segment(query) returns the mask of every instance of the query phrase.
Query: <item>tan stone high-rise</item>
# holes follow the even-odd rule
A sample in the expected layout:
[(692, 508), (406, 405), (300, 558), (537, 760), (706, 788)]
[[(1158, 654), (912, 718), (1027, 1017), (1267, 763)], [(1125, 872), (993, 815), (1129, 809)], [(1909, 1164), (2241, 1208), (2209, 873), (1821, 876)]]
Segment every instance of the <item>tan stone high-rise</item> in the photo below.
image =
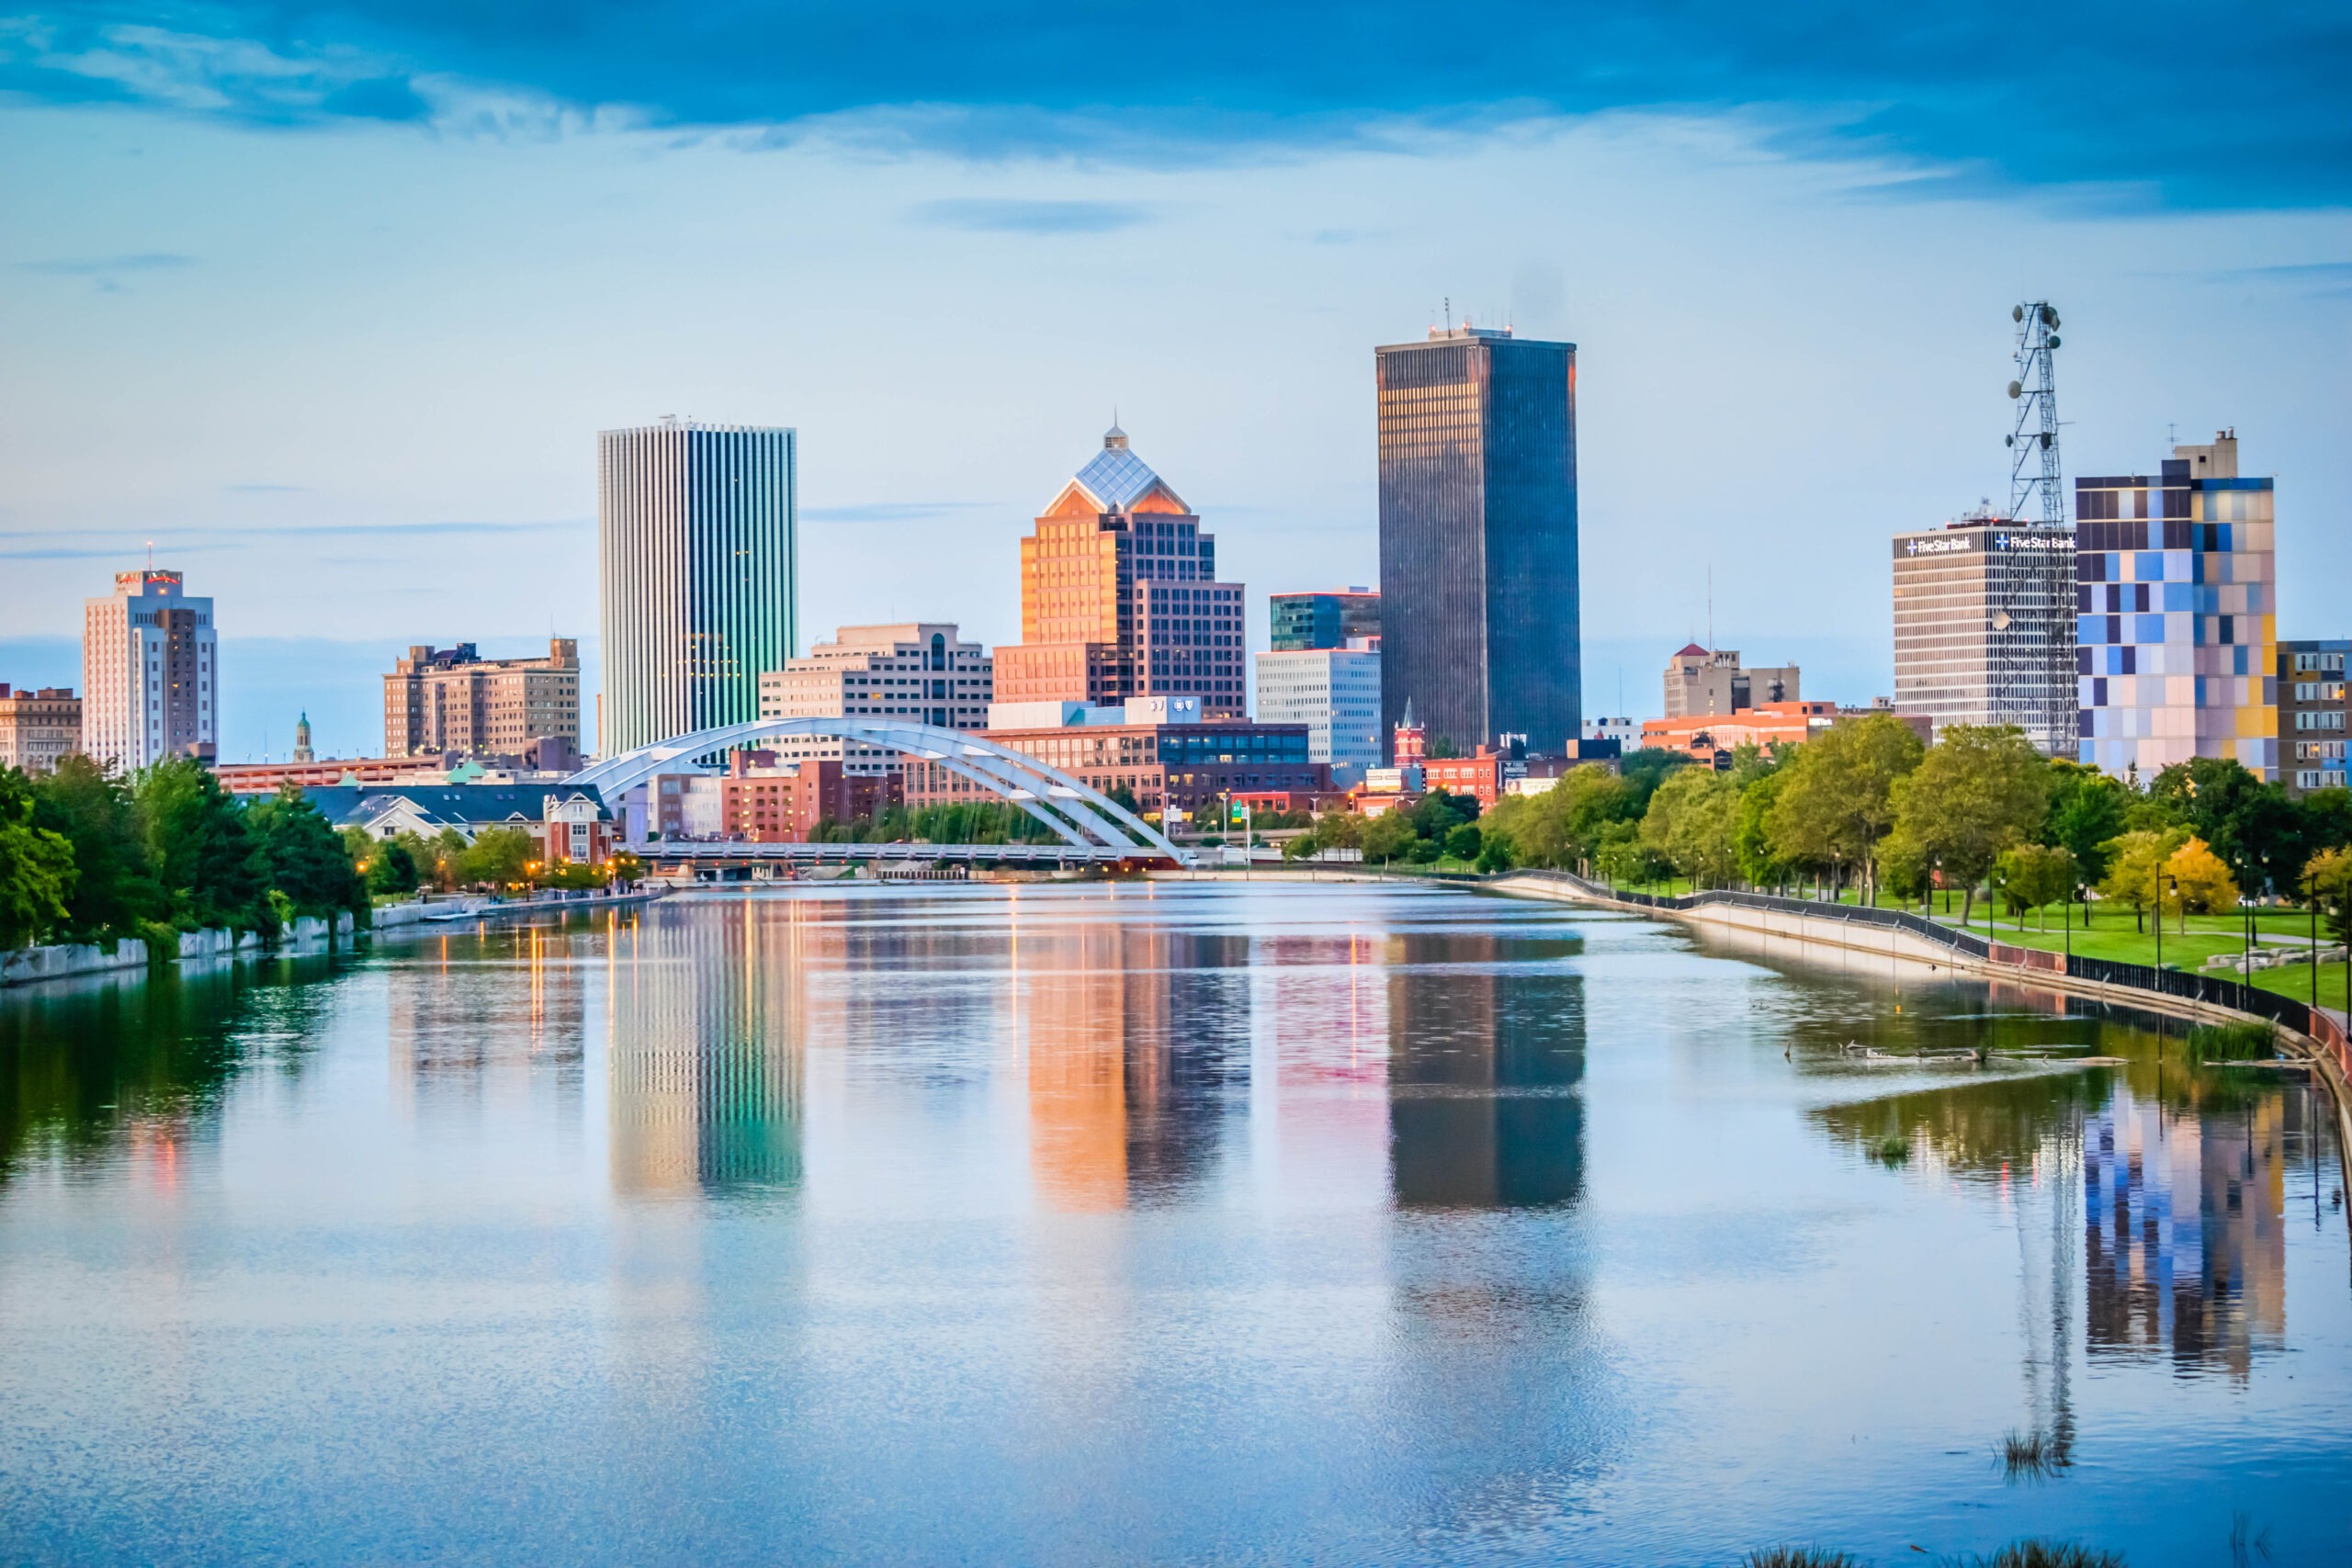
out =
[(475, 756), (522, 756), (534, 741), (559, 737), (576, 753), (581, 743), (580, 670), (576, 638), (550, 638), (549, 653), (542, 659), (481, 660), (471, 643), (440, 650), (418, 644), (384, 677), (386, 757), (455, 753)]
[(1216, 581), (1214, 541), (1177, 492), (1130, 451), (1127, 435), (1115, 426), (1103, 438), (1103, 449), (1062, 488), (1022, 545), (1023, 641), (996, 649), (995, 694), (997, 702), (1068, 701), (1113, 705), (1132, 696), (1198, 695), (1206, 716), (1240, 716), (1246, 713), (1241, 583)]

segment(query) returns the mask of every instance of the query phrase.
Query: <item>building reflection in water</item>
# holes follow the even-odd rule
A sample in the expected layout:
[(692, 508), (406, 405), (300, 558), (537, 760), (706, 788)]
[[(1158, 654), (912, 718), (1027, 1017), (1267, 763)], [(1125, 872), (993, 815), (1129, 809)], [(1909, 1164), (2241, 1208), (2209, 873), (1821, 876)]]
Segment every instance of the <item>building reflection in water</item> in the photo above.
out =
[(1250, 997), (1246, 982), (1250, 944), (1246, 938), (1114, 922), (1069, 919), (1018, 932), (1014, 946), (1022, 1042), (1026, 1054), (1031, 1169), (1037, 1192), (1049, 1207), (1072, 1212), (1114, 1210), (1135, 1202), (1178, 1198), (1196, 1184), (1214, 1162), (1248, 1050)]
[[(588, 1000), (587, 976), (598, 940), (595, 931), (576, 924), (520, 926), (446, 934), (428, 945), (402, 950), (403, 964), (388, 976), (386, 1004), (390, 1100), (403, 1116), (449, 1114), (552, 1094), (560, 1118), (576, 1122), (582, 1099)], [(518, 966), (527, 983), (514, 984)]]
[(2308, 1089), (2242, 1089), (2228, 1083), (2212, 1100), (2136, 1093), (2125, 1083), (2085, 1127), (2083, 1155), (2088, 1341), (2092, 1355), (2168, 1355), (2180, 1371), (2220, 1368), (2243, 1380), (2256, 1352), (2282, 1348), (2285, 1330), (2285, 1190), (2290, 1124), (2311, 1119)]
[[(2221, 1371), (2243, 1380), (2256, 1356), (2285, 1345), (2285, 1221), (2290, 1167), (2315, 1184), (2329, 1160), (2329, 1120), (2314, 1104), (2314, 1088), (2233, 1069), (2189, 1070), (2179, 1063), (2177, 1043), (2124, 1018), (2085, 1018), (2075, 1043), (2125, 1065), (2085, 1071), (2005, 1069), (1952, 1086), (1815, 1110), (1810, 1116), (1860, 1155), (1892, 1135), (1911, 1145), (1914, 1161), (1965, 1183), (1991, 1186), (2018, 1213), (2030, 1390), (2038, 1412), (2063, 1438), (2072, 1429), (2064, 1387), (2072, 1348), (2095, 1358), (2167, 1357), (2179, 1372)], [(1919, 1021), (1921, 1043), (1945, 1046), (1984, 1032), (1981, 1019), (1939, 1032), (1931, 1014)], [(2083, 1328), (2078, 1342), (2071, 1326), (2078, 1279)]]
[(1528, 964), (1573, 951), (1571, 944), (1469, 932), (1392, 935), (1387, 943), (1388, 1091), (1393, 1190), (1399, 1207), (1521, 1207), (1569, 1203), (1581, 1194), (1585, 1003), (1581, 974)]
[(608, 1063), (612, 1180), (616, 1192), (631, 1196), (748, 1191), (797, 1187), (802, 1174), (801, 1055), (806, 1036), (803, 947), (826, 931), (822, 905), (749, 900), (712, 908), (653, 912), (633, 928), (616, 932), (610, 953)]

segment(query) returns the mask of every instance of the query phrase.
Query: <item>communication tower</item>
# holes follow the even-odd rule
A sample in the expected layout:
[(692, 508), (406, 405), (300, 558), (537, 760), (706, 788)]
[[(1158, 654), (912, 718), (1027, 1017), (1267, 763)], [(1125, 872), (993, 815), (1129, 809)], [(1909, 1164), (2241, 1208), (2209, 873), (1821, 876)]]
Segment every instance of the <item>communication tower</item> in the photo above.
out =
[[(2007, 519), (2018, 524), (2037, 521), (2048, 526), (2063, 526), (2066, 518), (2060, 470), (2059, 423), (2055, 403), (2053, 352), (2060, 346), (2058, 311), (2046, 301), (2013, 306), (2012, 318), (2017, 326), (2015, 358), (2017, 376), (2007, 386), (2008, 396), (2017, 405), (2014, 430), (2007, 439), (2012, 457), (2012, 492)], [(2039, 489), (2039, 519), (2028, 518), (2027, 509)]]

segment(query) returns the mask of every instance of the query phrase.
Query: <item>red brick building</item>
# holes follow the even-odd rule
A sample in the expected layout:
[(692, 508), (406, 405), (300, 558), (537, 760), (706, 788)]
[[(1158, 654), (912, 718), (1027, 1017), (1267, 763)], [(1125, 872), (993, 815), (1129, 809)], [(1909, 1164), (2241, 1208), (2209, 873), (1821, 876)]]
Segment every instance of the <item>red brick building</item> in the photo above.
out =
[(849, 773), (839, 760), (820, 759), (776, 767), (771, 752), (731, 753), (728, 773), (720, 780), (722, 837), (730, 840), (763, 843), (808, 842), (820, 823), (841, 823), (870, 818), (903, 799), (899, 776)]

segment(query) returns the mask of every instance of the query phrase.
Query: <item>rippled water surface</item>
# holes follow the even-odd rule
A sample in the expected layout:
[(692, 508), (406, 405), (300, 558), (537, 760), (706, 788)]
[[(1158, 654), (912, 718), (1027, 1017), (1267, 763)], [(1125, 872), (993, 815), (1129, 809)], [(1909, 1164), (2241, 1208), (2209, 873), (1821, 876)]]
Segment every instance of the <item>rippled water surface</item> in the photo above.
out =
[[(2352, 1268), (2330, 1102), (2291, 1075), (2185, 1067), (2175, 1025), (1870, 961), (1820, 963), (1617, 916), (1406, 887), (1155, 885), (848, 890), (672, 901), (638, 918), (386, 940), (370, 954), (0, 996), (0, 1541), (9, 1561), (1729, 1562), (1758, 1543), (1817, 1540), (1890, 1564), (2052, 1534), (2178, 1563), (2352, 1559)], [(2012, 1471), (1996, 1450), (2011, 1433), (2041, 1444), (2041, 1463)]]

